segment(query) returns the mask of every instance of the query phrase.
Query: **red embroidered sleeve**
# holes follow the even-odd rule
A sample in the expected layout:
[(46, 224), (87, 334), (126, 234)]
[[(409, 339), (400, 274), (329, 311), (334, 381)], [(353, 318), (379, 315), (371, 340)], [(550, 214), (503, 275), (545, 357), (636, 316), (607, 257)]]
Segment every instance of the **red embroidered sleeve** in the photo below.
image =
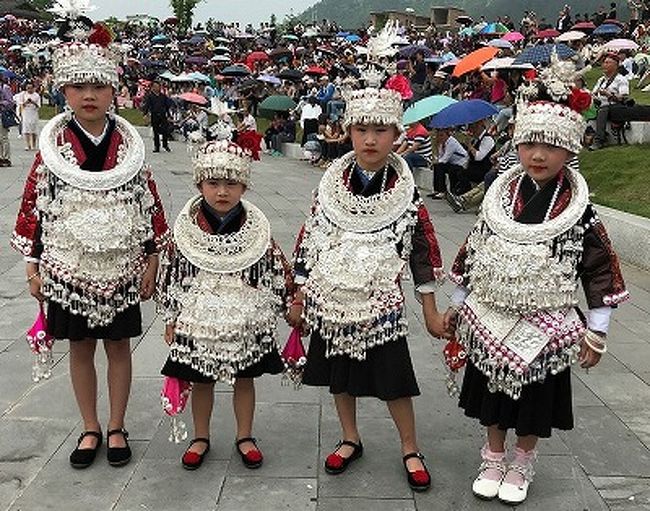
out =
[(467, 241), (465, 241), (459, 250), (457, 254), (451, 267), (450, 274), (451, 280), (458, 285), (467, 286), (468, 282), (466, 275), (466, 271), (467, 245)]
[(434, 281), (439, 282), (444, 279), (444, 273), (441, 253), (433, 225), (430, 219), (428, 211), (423, 203), (419, 203), (417, 215), (417, 223), (412, 238), (412, 249), (410, 257), (410, 264), (415, 284), (419, 285)]
[(170, 235), (169, 227), (166, 220), (163, 206), (158, 192), (157, 187), (150, 170), (147, 181), (149, 189), (153, 197), (154, 203), (151, 213), (151, 219), (154, 236), (153, 240), (155, 243), (158, 251), (162, 250), (169, 241)]
[(25, 256), (34, 257), (40, 240), (40, 219), (36, 204), (37, 194), (37, 177), (36, 173), (37, 169), (42, 163), (40, 153), (38, 153), (29, 172), (24, 189), (21, 203), (16, 222), (14, 231), (10, 242), (12, 247), (14, 248)]

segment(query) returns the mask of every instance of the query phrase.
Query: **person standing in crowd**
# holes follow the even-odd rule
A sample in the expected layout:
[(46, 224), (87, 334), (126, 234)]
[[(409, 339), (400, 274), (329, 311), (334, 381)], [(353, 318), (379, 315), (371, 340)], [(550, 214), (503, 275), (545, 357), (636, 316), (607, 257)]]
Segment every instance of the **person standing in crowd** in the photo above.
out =
[(316, 96), (311, 95), (302, 107), (300, 120), (300, 124), (303, 131), (301, 145), (304, 146), (308, 139), (309, 135), (318, 133), (318, 122), (323, 112), (321, 106), (318, 104)]
[(596, 130), (594, 143), (590, 147), (591, 150), (601, 149), (606, 143), (606, 126), (609, 116), (610, 106), (621, 103), (629, 96), (629, 82), (627, 78), (619, 73), (619, 58), (618, 54), (612, 53), (608, 53), (601, 59), (601, 64), (603, 71), (603, 76), (600, 77), (592, 89), (593, 99), (598, 108), (596, 122)]
[(207, 142), (197, 150), (193, 157), (194, 182), (200, 193), (189, 199), (175, 222), (173, 242), (166, 249), (159, 281), (157, 298), (166, 323), (164, 338), (170, 348), (169, 356), (161, 371), (163, 375), (192, 383), (191, 405), (194, 424), (194, 437), (182, 457), (182, 466), (188, 470), (198, 470), (210, 448), (210, 424), (214, 401), (215, 382), (233, 385), (233, 406), (237, 429), (235, 445), (245, 467), (251, 469), (259, 468), (263, 462), (263, 456), (252, 433), (255, 404), (254, 378), (267, 374), (279, 374), (285, 368), (276, 347), (276, 319), (284, 310), (284, 300), (291, 276), (288, 262), (272, 238), (268, 219), (257, 207), (241, 198), (250, 184), (251, 153), (227, 140)]
[[(0, 113), (3, 117), (9, 113), (14, 117), (15, 107), (12, 90), (4, 77), (0, 74)], [(9, 126), (5, 126), (4, 121), (0, 121), (0, 167), (12, 167), (9, 138)]]
[(25, 84), (25, 90), (18, 95), (19, 100), (18, 105), (19, 114), (21, 122), (21, 133), (25, 140), (26, 148), (27, 151), (35, 150), (37, 146), (37, 140), (39, 116), (39, 109), (41, 105), (41, 95), (35, 90), (33, 82), (30, 81)]
[(151, 88), (144, 100), (142, 108), (145, 115), (149, 117), (153, 131), (154, 143), (154, 147), (153, 152), (160, 152), (160, 142), (162, 137), (162, 145), (166, 152), (170, 152), (171, 150), (168, 143), (170, 134), (170, 121), (169, 123), (170, 112), (173, 106), (173, 102), (162, 89), (160, 82), (155, 81), (151, 84)]
[(303, 384), (328, 387), (333, 396), (342, 431), (342, 439), (325, 461), (325, 472), (335, 475), (344, 472), (365, 453), (357, 425), (357, 397), (372, 396), (385, 401), (400, 435), (403, 466), (409, 486), (416, 491), (427, 491), (432, 481), (418, 446), (412, 397), (420, 395), (409, 352), (400, 275), (406, 264), (410, 262), (427, 329), (433, 336), (446, 336), (433, 294), (444, 274), (440, 252), (433, 227), (407, 164), (392, 148), (402, 128), (402, 99), (395, 91), (368, 88), (347, 94), (343, 126), (350, 134), (353, 150), (328, 167), (319, 185), (311, 212), (298, 237), (294, 257), (295, 282), (299, 287), (292, 299), (288, 319), (292, 326), (301, 327), (305, 322), (311, 332), (309, 355), (304, 369)]
[[(132, 457), (124, 422), (132, 378), (130, 339), (142, 334), (141, 301), (149, 299), (154, 293), (159, 251), (166, 242), (168, 231), (163, 209), (149, 166), (144, 161), (144, 144), (136, 129), (123, 118), (108, 115), (118, 86), (118, 52), (110, 43), (110, 31), (96, 23), (85, 41), (65, 42), (55, 49), (52, 57), (55, 85), (63, 91), (72, 113), (54, 116), (43, 128), (38, 152), (28, 175), (11, 243), (25, 258), (26, 278), (31, 295), (41, 303), (47, 300), (47, 330), (54, 339), (69, 339), (71, 381), (81, 416), (83, 430), (68, 460), (73, 468), (82, 469), (91, 466), (104, 438), (97, 412), (97, 378), (95, 360), (97, 340), (102, 338), (108, 364), (107, 370), (109, 413), (107, 432), (107, 460), (112, 467), (126, 465)], [(69, 30), (77, 38), (81, 30), (73, 26), (75, 12), (62, 24), (60, 38), (67, 39)]]
[(469, 133), (471, 137), (470, 143), (466, 148), (469, 158), (467, 168), (456, 175), (450, 174), (452, 192), (458, 196), (470, 190), (473, 183), (478, 183), (482, 182), (485, 175), (492, 167), (492, 163), (491, 156), (497, 147), (494, 138), (488, 132), (486, 126), (486, 121), (482, 120), (471, 124), (469, 127)]
[[(571, 365), (577, 362), (585, 370), (596, 365), (607, 350), (607, 333), (613, 309), (628, 298), (618, 260), (605, 229), (589, 201), (589, 189), (582, 175), (568, 168), (567, 161), (581, 151), (585, 124), (582, 112), (589, 104), (589, 94), (575, 89), (576, 69), (556, 68), (557, 60), (543, 73), (530, 102), (518, 109), (513, 138), (521, 162), (499, 176), (486, 193), (479, 219), (459, 251), (450, 274), (458, 286), (452, 296), (452, 306), (446, 314), (446, 327), (455, 326), (458, 339), (468, 355), (459, 402), (466, 416), (476, 419), (486, 428), (487, 438), (480, 452), (483, 461), (471, 490), (479, 499), (497, 499), (509, 505), (519, 505), (527, 499), (529, 487), (534, 478), (538, 439), (550, 437), (553, 429), (570, 430), (574, 427), (571, 385)], [(584, 315), (577, 310), (579, 280), (585, 292), (588, 311)], [(514, 430), (516, 441), (509, 461), (505, 444), (508, 430)]]

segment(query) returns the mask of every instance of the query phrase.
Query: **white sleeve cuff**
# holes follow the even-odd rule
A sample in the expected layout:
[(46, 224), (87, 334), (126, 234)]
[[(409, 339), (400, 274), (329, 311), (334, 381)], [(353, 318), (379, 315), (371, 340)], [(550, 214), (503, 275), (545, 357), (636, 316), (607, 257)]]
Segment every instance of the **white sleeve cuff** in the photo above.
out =
[(459, 285), (454, 290), (451, 296), (451, 305), (458, 306), (462, 305), (469, 294), (469, 290), (467, 287)]
[(305, 276), (296, 274), (294, 277), (294, 283), (299, 285), (303, 285), (306, 281), (307, 279)]
[(587, 310), (587, 326), (590, 330), (600, 332), (607, 334), (612, 312), (612, 308), (608, 306), (604, 306)]
[(439, 289), (440, 285), (438, 281), (433, 280), (428, 282), (421, 284), (415, 287), (415, 292), (419, 294), (428, 294), (435, 293)]
[(24, 259), (25, 262), (30, 263), (34, 263), (38, 264), (40, 263), (40, 259), (33, 257), (29, 256), (25, 256)]

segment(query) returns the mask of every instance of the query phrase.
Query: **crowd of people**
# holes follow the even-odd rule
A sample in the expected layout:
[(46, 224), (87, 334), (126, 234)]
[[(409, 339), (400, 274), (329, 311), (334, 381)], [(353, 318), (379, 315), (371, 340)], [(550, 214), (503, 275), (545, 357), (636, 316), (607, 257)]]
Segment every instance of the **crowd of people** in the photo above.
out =
[[(433, 483), (417, 438), (413, 399), (421, 393), (410, 356), (402, 275), (409, 266), (428, 334), (448, 341), (444, 351), (451, 372), (466, 364), (458, 405), (487, 429), (480, 468), (471, 488), (476, 497), (517, 505), (526, 500), (533, 477), (539, 439), (573, 427), (570, 365), (592, 368), (607, 350), (607, 332), (613, 309), (628, 298), (617, 258), (604, 228), (589, 201), (589, 189), (574, 162), (585, 144), (586, 113), (593, 103), (580, 81), (584, 61), (602, 61), (604, 76), (592, 91), (601, 101), (594, 142), (603, 142), (600, 113), (627, 95), (617, 71), (621, 53), (598, 50), (602, 42), (592, 37), (570, 61), (553, 52), (541, 66), (507, 67), (493, 74), (477, 65), (464, 73), (452, 73), (464, 55), (484, 46), (487, 24), (470, 22), (457, 35), (396, 25), (346, 34), (331, 24), (282, 32), (269, 25), (257, 34), (218, 23), (181, 40), (175, 36), (173, 22), (154, 27), (125, 27), (116, 41), (129, 57), (117, 53), (109, 31), (77, 13), (61, 11), (60, 42), (51, 45), (45, 26), (4, 16), (2, 28), (26, 38), (20, 50), (9, 50), (1, 101), (13, 116), (17, 100), (26, 150), (34, 150), (40, 92), (63, 97), (68, 109), (46, 122), (26, 183), (11, 243), (25, 258), (26, 278), (31, 295), (47, 306), (47, 333), (55, 339), (70, 339), (70, 374), (84, 428), (68, 461), (77, 470), (92, 466), (104, 436), (97, 412), (96, 343), (102, 338), (108, 361), (109, 418), (106, 430), (107, 460), (112, 466), (124, 466), (132, 459), (125, 419), (131, 380), (130, 338), (142, 334), (140, 302), (154, 297), (163, 316), (169, 353), (164, 368), (167, 410), (191, 394), (193, 438), (181, 458), (184, 469), (198, 470), (211, 446), (210, 425), (216, 383), (232, 384), (237, 449), (245, 468), (258, 469), (265, 459), (254, 435), (255, 378), (285, 370), (275, 336), (278, 319), (284, 318), (298, 336), (310, 336), (302, 383), (328, 388), (336, 406), (342, 438), (323, 462), (326, 473), (340, 475), (365, 453), (357, 422), (357, 399), (371, 396), (385, 402), (398, 432), (406, 482), (413, 491), (427, 491)], [(284, 143), (296, 139), (299, 123), (304, 145), (317, 144), (325, 170), (289, 261), (273, 238), (265, 213), (244, 198), (262, 138), (271, 154), (280, 155)], [(170, 230), (140, 134), (119, 114), (120, 100), (134, 102), (146, 81), (147, 90), (137, 102), (154, 129), (154, 151), (168, 150), (174, 97), (190, 105), (180, 124), (192, 148), (192, 173), (195, 189)], [(439, 308), (436, 296), (445, 274), (435, 230), (412, 171), (434, 165), (434, 198), (448, 197), (455, 206), (485, 195), (480, 215), (452, 264), (450, 274), (455, 286), (449, 307)], [(467, 136), (456, 134), (456, 126), (436, 130), (437, 153), (424, 118), (404, 123), (404, 108), (433, 95), (484, 100), (495, 113), (467, 121)], [(502, 58), (537, 44), (544, 24), (529, 12), (522, 21), (519, 46), (503, 46)], [(286, 96), (297, 104), (271, 109), (272, 120), (265, 134), (259, 133), (255, 114), (264, 112), (264, 96)], [(612, 18), (618, 33), (645, 27), (646, 16), (627, 26)], [(579, 279), (588, 297), (585, 315), (576, 310)], [(566, 7), (557, 22), (558, 31), (574, 27)], [(228, 61), (215, 59), (216, 43), (227, 45)], [(505, 449), (508, 429), (517, 436), (509, 459)], [(261, 53), (261, 36), (276, 50)], [(202, 103), (218, 118), (212, 127)], [(208, 80), (185, 77), (209, 71)], [(24, 92), (10, 90), (24, 77)]]

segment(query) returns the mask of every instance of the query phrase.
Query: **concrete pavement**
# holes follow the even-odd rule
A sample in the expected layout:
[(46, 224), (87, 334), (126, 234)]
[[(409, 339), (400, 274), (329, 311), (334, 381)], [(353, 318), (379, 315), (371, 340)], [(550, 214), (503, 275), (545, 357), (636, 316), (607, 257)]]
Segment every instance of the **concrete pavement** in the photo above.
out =
[[(432, 490), (415, 495), (406, 484), (396, 431), (384, 404), (372, 399), (361, 399), (358, 416), (366, 453), (344, 476), (328, 476), (321, 465), (340, 435), (331, 397), (324, 389), (304, 388), (299, 391), (280, 385), (280, 377), (265, 377), (257, 382), (257, 408), (254, 432), (266, 457), (263, 468), (253, 471), (244, 468), (233, 447), (234, 429), (230, 387), (218, 386), (212, 425), (212, 449), (200, 471), (183, 471), (179, 461), (185, 446), (168, 443), (168, 424), (159, 407), (160, 368), (166, 356), (162, 324), (150, 302), (144, 306), (144, 334), (133, 342), (134, 383), (127, 418), (134, 458), (128, 466), (117, 469), (106, 464), (104, 447), (92, 468), (77, 472), (66, 461), (82, 429), (69, 380), (67, 342), (56, 342), (54, 374), (50, 380), (35, 384), (30, 381), (31, 356), (23, 337), (37, 310), (26, 288), (22, 258), (7, 246), (32, 153), (25, 152), (13, 129), (11, 139), (14, 167), (0, 170), (0, 463), (0, 509), (23, 510), (235, 510), (402, 511), (425, 510), (485, 510), (504, 509), (498, 502), (484, 503), (473, 498), (470, 487), (478, 466), (483, 431), (472, 421), (464, 418), (455, 401), (446, 395), (441, 343), (426, 334), (412, 293), (408, 291), (412, 354), (422, 393), (415, 401), (420, 445), (433, 476)], [(626, 265), (623, 270), (633, 299), (615, 313), (610, 335), (610, 351), (591, 372), (573, 371), (576, 429), (540, 443), (540, 458), (528, 501), (519, 510), (650, 510), (650, 274)], [(295, 236), (309, 208), (311, 193), (323, 172), (303, 162), (266, 156), (254, 166), (254, 187), (246, 195), (270, 217), (275, 237), (287, 254), (291, 252)], [(193, 190), (185, 146), (172, 142), (172, 153), (148, 154), (171, 223)], [(428, 201), (447, 267), (474, 220), (474, 214), (455, 215), (443, 202)], [(106, 424), (105, 356), (98, 348), (101, 423)], [(447, 282), (437, 300), (445, 306), (452, 286)], [(151, 148), (150, 136), (143, 130), (146, 143)], [(282, 327), (282, 342), (288, 330)]]

